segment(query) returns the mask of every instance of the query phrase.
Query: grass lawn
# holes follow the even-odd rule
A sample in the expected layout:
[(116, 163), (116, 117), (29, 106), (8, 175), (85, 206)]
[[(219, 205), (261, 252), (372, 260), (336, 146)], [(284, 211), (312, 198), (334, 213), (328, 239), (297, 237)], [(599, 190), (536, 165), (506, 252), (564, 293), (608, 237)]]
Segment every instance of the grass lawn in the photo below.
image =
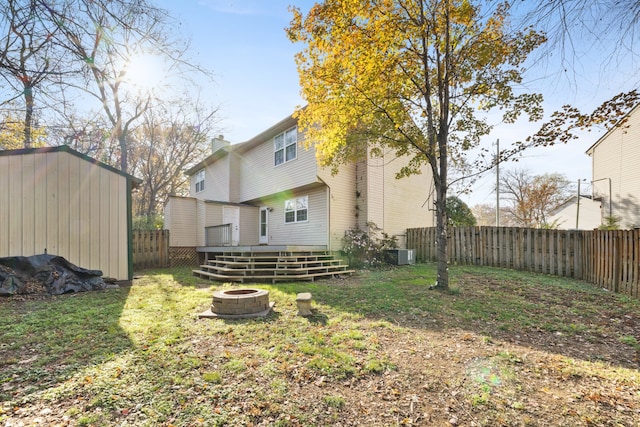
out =
[[(56, 296), (31, 295), (0, 299), (0, 426), (333, 426), (640, 426), (640, 302), (577, 281), (484, 267), (451, 267), (452, 293), (427, 290), (435, 279), (435, 265), (423, 264), (379, 271), (362, 271), (349, 278), (296, 283), (235, 285), (206, 282), (191, 275), (188, 269), (144, 271), (130, 288)], [(200, 319), (196, 316), (210, 306), (214, 289), (243, 286), (267, 289), (276, 306), (267, 318), (238, 320)], [(298, 317), (294, 298), (299, 291), (313, 293), (314, 317)]]

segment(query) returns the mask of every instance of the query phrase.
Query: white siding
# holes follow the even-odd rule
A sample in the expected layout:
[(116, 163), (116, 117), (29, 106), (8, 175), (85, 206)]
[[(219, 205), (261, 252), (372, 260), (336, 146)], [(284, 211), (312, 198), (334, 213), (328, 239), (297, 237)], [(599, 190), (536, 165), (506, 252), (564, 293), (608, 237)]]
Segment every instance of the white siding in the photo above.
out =
[(400, 247), (405, 247), (405, 236), (407, 228), (421, 227), (429, 227), (435, 224), (432, 210), (433, 204), (433, 183), (429, 169), (424, 166), (422, 174), (396, 179), (396, 175), (409, 161), (410, 157), (396, 157), (394, 153), (390, 152), (382, 157), (370, 157), (357, 163), (356, 170), (357, 211), (358, 213), (357, 226), (362, 229), (366, 229), (367, 224), (371, 222), (390, 236), (396, 236)]
[(273, 138), (275, 134), (263, 142), (241, 155), (239, 161), (239, 177), (240, 182), (239, 195), (239, 201), (243, 202), (263, 197), (316, 182), (316, 166), (315, 151), (305, 149), (302, 142), (302, 137), (298, 133), (297, 159), (287, 162), (274, 167), (274, 145)]
[(397, 238), (400, 247), (406, 248), (406, 229), (411, 228), (435, 226), (433, 207), (433, 182), (430, 169), (426, 167), (422, 167), (422, 174), (397, 179), (396, 176), (402, 167), (408, 164), (409, 157), (398, 158), (393, 155), (385, 156), (383, 197), (384, 215), (384, 231), (388, 234)]
[(329, 169), (321, 169), (319, 174), (321, 178), (328, 186), (328, 202), (330, 207), (329, 222), (329, 249), (336, 251), (342, 249), (342, 238), (344, 237), (345, 231), (356, 228), (358, 219), (361, 215), (361, 211), (356, 209), (356, 205), (360, 199), (356, 194), (356, 164), (352, 164), (342, 165), (337, 175), (332, 176)]
[(230, 201), (230, 156), (227, 154), (204, 168), (205, 172), (204, 190), (196, 194), (195, 185), (197, 177), (197, 172), (190, 177), (190, 194), (194, 197), (205, 200), (225, 201)]
[[(327, 245), (327, 237), (328, 233), (326, 217), (327, 217), (327, 202), (326, 187), (321, 187), (307, 191), (295, 193), (288, 193), (282, 194), (269, 198), (263, 200), (264, 205), (273, 209), (269, 214), (269, 245)], [(303, 222), (295, 223), (285, 223), (285, 200), (303, 196), (308, 196), (308, 220)], [(257, 238), (258, 232), (258, 217), (256, 214), (255, 221), (252, 227), (255, 231)]]
[[(640, 108), (635, 108), (625, 126), (615, 128), (602, 138), (588, 153), (592, 156), (593, 172), (593, 186), (594, 196), (602, 198), (603, 216), (615, 216), (621, 218), (620, 225), (624, 228), (640, 227), (640, 166)], [(612, 202), (609, 206), (610, 196)]]
[(550, 216), (548, 220), (550, 224), (555, 224), (557, 229), (565, 230), (576, 229), (576, 220), (577, 222), (577, 229), (584, 230), (591, 230), (597, 228), (602, 223), (601, 212), (601, 206), (600, 202), (589, 199), (591, 198), (581, 197), (579, 211), (576, 202), (576, 197), (558, 209)]
[(170, 229), (170, 239), (169, 246), (174, 247), (193, 247), (197, 246), (197, 204), (195, 198), (187, 197), (179, 197), (171, 196), (165, 206), (165, 228)]

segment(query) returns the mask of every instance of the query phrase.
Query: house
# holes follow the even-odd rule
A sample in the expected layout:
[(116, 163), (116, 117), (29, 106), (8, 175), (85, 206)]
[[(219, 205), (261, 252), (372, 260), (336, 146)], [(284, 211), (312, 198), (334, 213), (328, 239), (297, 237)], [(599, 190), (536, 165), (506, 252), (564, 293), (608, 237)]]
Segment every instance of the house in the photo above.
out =
[(364, 229), (372, 223), (389, 235), (397, 237), (400, 248), (406, 244), (405, 235), (406, 228), (433, 226), (433, 183), (430, 172), (425, 168), (424, 173), (397, 180), (396, 173), (408, 162), (408, 158), (398, 158), (390, 153), (377, 157), (363, 154), (362, 160), (340, 166), (338, 174), (332, 175), (331, 170), (320, 166), (312, 149), (305, 149), (304, 134), (298, 131), (296, 119), (290, 116), (246, 142), (233, 145), (219, 137), (212, 141), (212, 154), (185, 172), (190, 178), (190, 197), (170, 197), (165, 207), (165, 228), (170, 229), (170, 248), (193, 254), (219, 252), (229, 247), (248, 248), (300, 247), (321, 249), (334, 252), (341, 249), (343, 236), (347, 230), (357, 228)]
[(626, 115), (621, 124), (612, 128), (594, 143), (586, 152), (592, 159), (592, 184), (594, 200), (600, 200), (602, 207), (602, 219), (609, 217), (619, 218), (620, 227), (626, 229), (640, 227), (640, 104)]
[(133, 276), (131, 237), (131, 190), (139, 184), (139, 180), (114, 168), (86, 156), (66, 146), (0, 151), (0, 257), (13, 256), (28, 256), (45, 253), (62, 256), (72, 263), (83, 268), (101, 270), (104, 276), (120, 280), (131, 280)]
[(577, 230), (590, 230), (598, 228), (602, 224), (601, 207), (601, 203), (592, 199), (591, 196), (581, 195), (579, 199), (577, 195), (571, 197), (555, 208), (551, 211), (548, 219), (548, 223), (553, 225), (555, 229), (566, 230), (572, 229)]

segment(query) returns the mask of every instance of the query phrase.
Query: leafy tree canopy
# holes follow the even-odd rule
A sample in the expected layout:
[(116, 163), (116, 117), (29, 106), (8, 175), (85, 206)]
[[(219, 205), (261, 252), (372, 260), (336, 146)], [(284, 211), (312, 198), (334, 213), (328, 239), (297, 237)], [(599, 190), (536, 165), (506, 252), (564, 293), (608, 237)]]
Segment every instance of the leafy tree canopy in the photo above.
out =
[[(19, 119), (13, 114), (9, 112), (0, 118), (0, 149), (17, 149), (24, 148), (24, 133), (25, 125), (24, 121)], [(47, 134), (45, 129), (38, 127), (31, 127), (31, 147), (40, 147), (45, 146)]]
[(481, 114), (498, 108), (502, 110), (504, 122), (513, 123), (522, 113), (534, 121), (542, 118), (541, 95), (519, 92), (513, 88), (522, 82), (523, 64), (529, 54), (546, 40), (544, 36), (531, 29), (513, 32), (508, 28), (509, 4), (466, 0), (326, 0), (314, 5), (305, 17), (298, 8), (292, 8), (293, 18), (288, 33), (291, 40), (306, 45), (297, 57), (302, 94), (309, 105), (297, 112), (300, 128), (307, 133), (307, 143), (314, 142), (320, 163), (334, 167), (368, 152), (378, 153), (384, 148), (391, 148), (398, 156), (407, 155), (413, 160), (399, 172), (398, 177), (421, 172), (426, 164), (434, 179), (436, 194), (436, 226), (438, 230), (438, 287), (448, 288), (446, 217), (446, 200), (449, 183), (448, 170), (450, 165), (465, 164), (466, 152), (478, 146), (481, 137), (489, 134), (492, 128)]
[(452, 226), (476, 226), (476, 219), (468, 205), (459, 198), (454, 196), (451, 196), (447, 198), (446, 208), (447, 207), (448, 224)]

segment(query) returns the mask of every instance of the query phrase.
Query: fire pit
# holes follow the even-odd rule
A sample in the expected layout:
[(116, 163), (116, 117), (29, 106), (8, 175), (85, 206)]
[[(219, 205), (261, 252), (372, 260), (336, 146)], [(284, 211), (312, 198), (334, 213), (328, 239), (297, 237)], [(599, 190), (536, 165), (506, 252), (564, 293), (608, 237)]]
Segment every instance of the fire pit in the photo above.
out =
[(211, 308), (200, 315), (202, 317), (237, 318), (262, 317), (267, 315), (275, 303), (270, 303), (268, 291), (257, 289), (246, 288), (244, 289), (232, 289), (215, 291), (213, 295), (213, 302)]

